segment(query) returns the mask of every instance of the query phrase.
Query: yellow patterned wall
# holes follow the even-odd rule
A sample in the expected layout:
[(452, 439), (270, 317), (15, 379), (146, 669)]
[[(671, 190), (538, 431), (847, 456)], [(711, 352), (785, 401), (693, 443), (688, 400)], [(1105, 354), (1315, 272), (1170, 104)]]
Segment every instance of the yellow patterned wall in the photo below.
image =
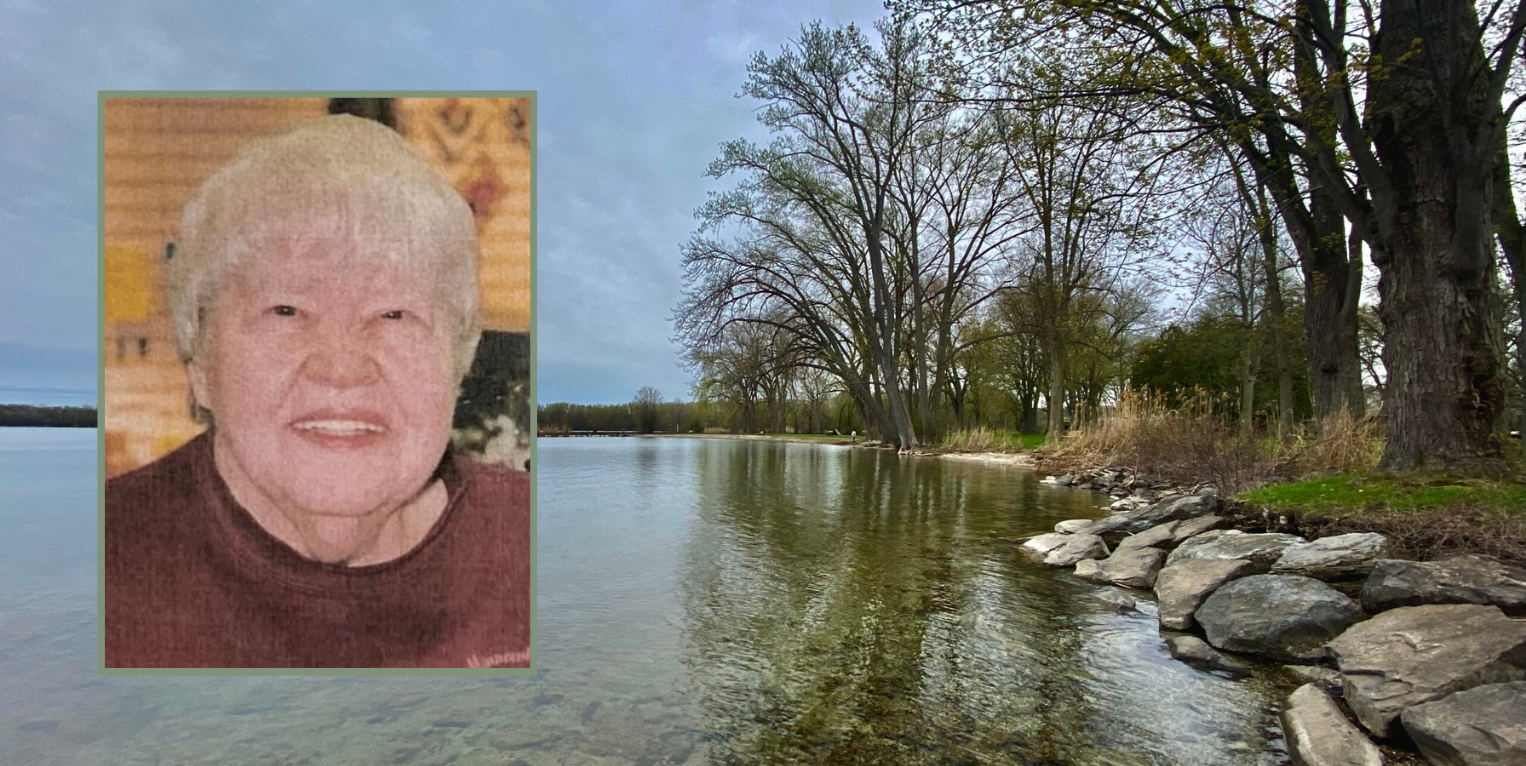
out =
[[(182, 208), (199, 185), (251, 141), (327, 114), (327, 98), (232, 98), (140, 99), (112, 98), (104, 105), (104, 268), (105, 376), (103, 421), (106, 432), (108, 476), (143, 465), (180, 445), (202, 429), (189, 418), (189, 392), (182, 367), (176, 359), (164, 292), (163, 258), (166, 245), (173, 240)], [(485, 328), (518, 332), (530, 330), (531, 188), (530, 106), (527, 99), (442, 98), (393, 100), (398, 130), (436, 164), (473, 206), (482, 247), (481, 284)]]

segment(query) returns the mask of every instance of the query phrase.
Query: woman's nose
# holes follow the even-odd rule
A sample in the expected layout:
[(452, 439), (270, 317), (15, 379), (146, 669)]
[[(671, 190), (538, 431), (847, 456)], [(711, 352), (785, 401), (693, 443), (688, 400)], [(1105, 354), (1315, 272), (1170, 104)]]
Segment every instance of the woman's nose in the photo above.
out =
[(356, 329), (328, 327), (321, 330), (304, 364), (304, 371), (309, 379), (325, 385), (343, 388), (363, 386), (375, 382), (379, 377), (379, 367), (371, 347), (363, 331)]

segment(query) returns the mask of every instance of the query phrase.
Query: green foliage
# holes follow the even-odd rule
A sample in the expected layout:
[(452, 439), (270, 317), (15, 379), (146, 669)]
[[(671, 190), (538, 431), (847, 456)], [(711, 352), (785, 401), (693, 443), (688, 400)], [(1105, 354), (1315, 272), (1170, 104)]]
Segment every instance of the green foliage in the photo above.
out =
[[(1229, 415), (1238, 416), (1239, 379), (1236, 372), (1244, 349), (1251, 339), (1248, 330), (1231, 319), (1204, 316), (1186, 327), (1171, 324), (1156, 338), (1143, 342), (1129, 376), (1132, 387), (1158, 392), (1167, 396), (1171, 406), (1179, 406), (1187, 397), (1203, 392), (1214, 398), (1224, 397)], [(1295, 419), (1308, 419), (1313, 413), (1308, 370), (1294, 330), (1298, 317), (1292, 316), (1283, 332), (1287, 333), (1293, 381)], [(1277, 377), (1274, 365), (1261, 363), (1256, 377), (1255, 406), (1256, 412), (1276, 412)]]

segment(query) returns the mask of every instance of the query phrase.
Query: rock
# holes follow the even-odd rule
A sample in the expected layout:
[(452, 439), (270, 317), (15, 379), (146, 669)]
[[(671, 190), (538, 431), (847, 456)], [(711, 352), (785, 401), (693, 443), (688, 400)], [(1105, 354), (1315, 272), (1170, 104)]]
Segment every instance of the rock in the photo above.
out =
[(1481, 686), (1453, 694), (1442, 699), (1408, 708), (1401, 715), (1402, 724), (1422, 753), (1431, 763), (1465, 766), (1518, 766), (1526, 763), (1526, 681)]
[(1345, 699), (1364, 728), (1380, 737), (1392, 734), (1394, 721), (1405, 709), (1485, 684), (1526, 680), (1526, 621), (1513, 621), (1492, 605), (1426, 605), (1389, 610), (1353, 627), (1329, 643), (1328, 650), (1343, 676)]
[(1021, 545), (1022, 551), (1041, 558), (1070, 541), (1072, 536), (1058, 532), (1035, 536)]
[(1370, 573), (1376, 561), (1384, 557), (1388, 550), (1387, 540), (1383, 535), (1374, 533), (1350, 533), (1321, 538), (1311, 542), (1289, 546), (1272, 566), (1271, 573), (1299, 575), (1325, 580), (1338, 580), (1365, 577)]
[(1056, 483), (1064, 486), (1075, 485), (1078, 481), (1078, 477), (1074, 474), (1064, 474), (1056, 480)]
[(1223, 585), (1207, 598), (1194, 615), (1212, 645), (1225, 650), (1259, 654), (1290, 661), (1316, 661), (1324, 655), (1323, 645), (1361, 618), (1361, 610), (1354, 601), (1314, 578), (1284, 575), (1251, 575)]
[(1318, 687), (1327, 692), (1338, 695), (1342, 692), (1343, 686), (1342, 675), (1337, 671), (1328, 667), (1317, 665), (1306, 665), (1288, 664), (1282, 668), (1305, 684), (1311, 684)]
[(1126, 536), (1139, 533), (1166, 522), (1185, 520), (1210, 515), (1218, 509), (1218, 500), (1211, 497), (1186, 496), (1162, 501), (1136, 510), (1095, 521), (1086, 533), (1100, 535), (1111, 544), (1115, 544)]
[(1116, 500), (1109, 505), (1109, 509), (1116, 513), (1131, 511), (1143, 505), (1142, 501), (1129, 497), (1125, 497)]
[(1158, 615), (1162, 628), (1188, 631), (1195, 623), (1193, 615), (1204, 600), (1214, 591), (1227, 582), (1253, 573), (1253, 567), (1249, 561), (1200, 559), (1166, 565), (1157, 576), (1154, 588), (1158, 603)]
[(1282, 726), (1292, 761), (1300, 766), (1382, 766), (1383, 760), (1377, 747), (1344, 715), (1335, 699), (1314, 684), (1305, 684), (1291, 694), (1281, 714)]
[(1127, 536), (1116, 544), (1115, 554), (1144, 547), (1163, 547), (1170, 544), (1174, 538), (1174, 530), (1183, 522), (1177, 521), (1172, 521), (1152, 527), (1139, 533)]
[(1191, 665), (1211, 670), (1216, 670), (1238, 674), (1249, 674), (1250, 668), (1245, 663), (1226, 657), (1198, 637), (1190, 635), (1177, 635), (1166, 638), (1168, 650), (1174, 658)]
[(1152, 587), (1160, 570), (1166, 554), (1163, 550), (1146, 547), (1117, 552), (1105, 559), (1080, 561), (1076, 565), (1075, 576), (1094, 582), (1110, 583), (1132, 588), (1147, 589)]
[(1085, 519), (1072, 519), (1057, 523), (1055, 527), (1055, 533), (1072, 534), (1083, 530), (1094, 522), (1093, 520)]
[[(1095, 594), (1096, 599), (1112, 607), (1114, 611), (1122, 613), (1137, 610), (1137, 602), (1132, 596), (1114, 589), (1106, 589)], [(1083, 560), (1078, 566), (1087, 563)]]
[(1100, 558), (1108, 556), (1109, 550), (1101, 537), (1091, 534), (1080, 533), (1072, 535), (1065, 535), (1066, 543), (1050, 551), (1045, 557), (1043, 563), (1050, 567), (1063, 567), (1072, 566), (1083, 560)]
[(1362, 592), (1362, 604), (1370, 612), (1378, 612), (1399, 607), (1451, 603), (1492, 604), (1512, 616), (1526, 616), (1526, 570), (1506, 565), (1486, 556), (1464, 555), (1433, 562), (1417, 562), (1398, 560), (1382, 560), (1377, 562)]
[(1140, 547), (1154, 547), (1169, 551), (1188, 539), (1202, 533), (1216, 528), (1226, 522), (1219, 516), (1206, 516), (1200, 518), (1169, 522), (1151, 528), (1137, 534), (1126, 537), (1117, 543), (1115, 553)]
[(1302, 537), (1281, 533), (1247, 533), (1237, 530), (1211, 530), (1198, 535), (1184, 542), (1171, 553), (1167, 560), (1167, 566), (1182, 561), (1197, 559), (1243, 559), (1251, 562), (1257, 573), (1266, 573), (1288, 547), (1306, 542)]

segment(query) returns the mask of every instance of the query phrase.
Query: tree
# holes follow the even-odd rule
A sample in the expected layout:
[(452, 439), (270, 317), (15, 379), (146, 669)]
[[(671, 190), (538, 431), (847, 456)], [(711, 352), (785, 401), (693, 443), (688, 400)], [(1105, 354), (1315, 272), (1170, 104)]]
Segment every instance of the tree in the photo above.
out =
[(660, 406), (663, 400), (659, 390), (650, 386), (642, 386), (637, 392), (631, 408), (636, 424), (636, 430), (649, 434), (658, 430), (660, 423)]

